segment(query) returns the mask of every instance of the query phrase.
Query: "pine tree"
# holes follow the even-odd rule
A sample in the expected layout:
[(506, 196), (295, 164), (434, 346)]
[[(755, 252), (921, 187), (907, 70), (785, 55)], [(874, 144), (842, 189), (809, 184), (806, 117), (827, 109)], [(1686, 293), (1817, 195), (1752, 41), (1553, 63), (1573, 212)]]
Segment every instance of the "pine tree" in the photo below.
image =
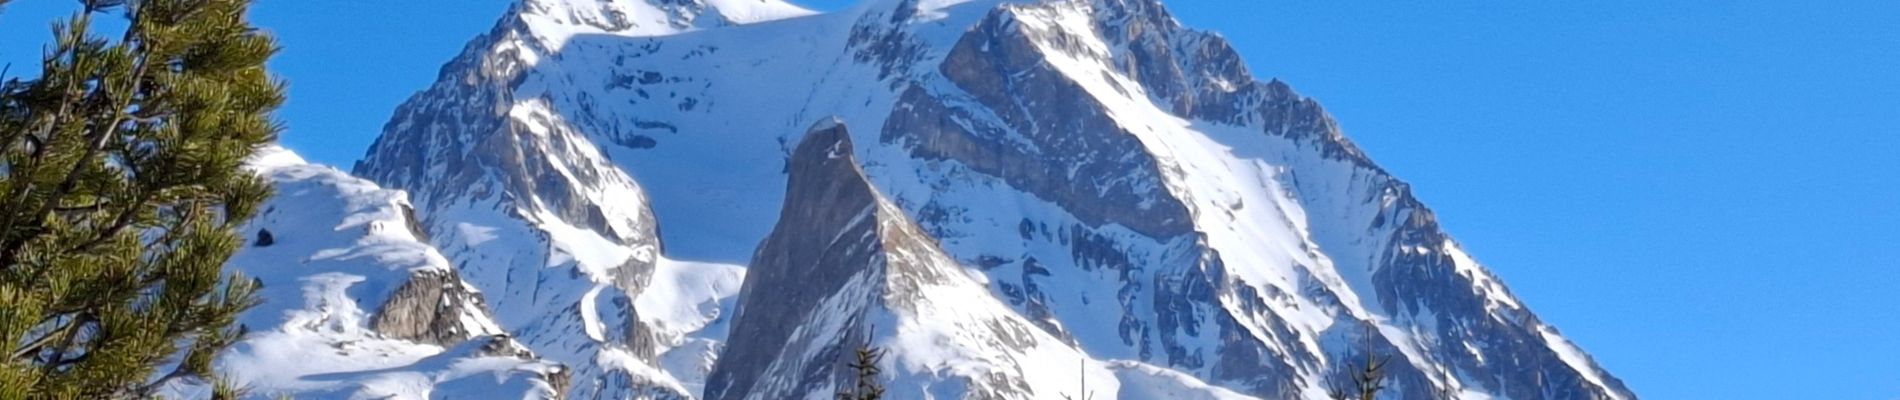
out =
[(837, 394), (837, 398), (841, 400), (878, 400), (883, 397), (884, 389), (878, 381), (881, 370), (878, 365), (884, 356), (883, 351), (866, 345), (858, 348), (855, 352), (855, 359), (846, 365), (855, 373), (855, 387), (848, 391), (842, 391)]
[(1368, 324), (1364, 336), (1364, 346), (1361, 350), (1365, 355), (1365, 361), (1349, 372), (1351, 380), (1350, 385), (1335, 382), (1329, 390), (1329, 397), (1335, 400), (1375, 400), (1379, 392), (1385, 389), (1385, 368), (1389, 361), (1389, 357), (1383, 358), (1375, 356), (1372, 327)]
[[(243, 334), (235, 317), (254, 303), (255, 281), (225, 274), (221, 267), (243, 241), (235, 230), (269, 194), (268, 184), (240, 168), (242, 161), (281, 130), (270, 115), (283, 101), (282, 85), (265, 71), (265, 61), (277, 50), (272, 40), (247, 24), (248, 0), (84, 0), (71, 17), (54, 24), (55, 41), (47, 47), (38, 78), (0, 82), (0, 332), (0, 399), (79, 398), (146, 398), (162, 385), (177, 380), (214, 381), (211, 359)], [(96, 18), (124, 18), (123, 32), (100, 33)]]

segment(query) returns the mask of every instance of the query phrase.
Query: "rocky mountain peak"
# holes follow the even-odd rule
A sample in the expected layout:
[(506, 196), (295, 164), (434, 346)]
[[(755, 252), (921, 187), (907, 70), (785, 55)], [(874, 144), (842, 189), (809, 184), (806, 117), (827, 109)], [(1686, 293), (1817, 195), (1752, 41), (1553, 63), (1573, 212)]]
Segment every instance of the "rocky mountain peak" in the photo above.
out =
[[(858, 164), (850, 133), (837, 118), (818, 123), (803, 136), (790, 160), (789, 179), (780, 221), (755, 254), (743, 287), (729, 342), (707, 382), (704, 399), (768, 399), (805, 397), (853, 385), (854, 372), (841, 366), (859, 348), (878, 348), (892, 355), (880, 368), (890, 368), (895, 377), (931, 375), (933, 379), (958, 382), (942, 388), (891, 387), (886, 395), (893, 398), (976, 398), (1009, 399), (1052, 398), (1051, 383), (1078, 380), (1069, 374), (1085, 372), (1056, 367), (1025, 371), (1024, 364), (1087, 365), (1091, 371), (1102, 369), (1063, 342), (1047, 335), (995, 299), (898, 207), (879, 193)], [(970, 365), (937, 372), (902, 369), (902, 365), (947, 361)], [(958, 329), (961, 340), (946, 340), (938, 336), (945, 329)]]
[(759, 300), (739, 303), (729, 344), (707, 381), (707, 399), (743, 398), (794, 338), (788, 333), (811, 318), (820, 303), (839, 293), (849, 280), (873, 265), (879, 245), (877, 195), (857, 163), (847, 127), (831, 119), (815, 125), (800, 141), (789, 162), (789, 180), (779, 223), (756, 251), (741, 292), (741, 297)]

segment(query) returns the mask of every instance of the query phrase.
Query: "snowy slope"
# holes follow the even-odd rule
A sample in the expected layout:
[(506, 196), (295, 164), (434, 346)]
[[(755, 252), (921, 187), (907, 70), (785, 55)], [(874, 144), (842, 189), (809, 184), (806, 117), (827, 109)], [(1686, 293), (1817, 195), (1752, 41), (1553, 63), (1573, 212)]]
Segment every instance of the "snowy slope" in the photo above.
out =
[[(758, 335), (825, 341), (868, 320), (847, 323), (819, 317), (732, 331), (733, 283), (746, 274), (733, 264), (758, 262), (760, 245), (792, 216), (777, 201), (788, 197), (787, 176), (808, 126), (834, 118), (853, 126), (851, 155), (873, 187), (974, 283), (905, 289), (1002, 304), (1006, 315), (960, 316), (961, 308), (915, 308), (910, 320), (1019, 320), (1061, 346), (1051, 349), (1085, 354), (1104, 385), (1138, 382), (1158, 394), (1206, 385), (1263, 398), (1318, 398), (1368, 351), (1404, 361), (1393, 364), (1391, 393), (1404, 399), (1456, 391), (1466, 398), (1614, 399), (1636, 397), (1519, 301), (1441, 229), (1408, 187), (1359, 151), (1313, 100), (1298, 95), (1286, 83), (1257, 80), (1222, 38), (1180, 26), (1156, 0), (869, 0), (842, 12), (818, 15), (775, 0), (524, 0), (442, 69), (440, 80), (400, 109), (355, 172), (390, 187), (411, 191), (423, 216), (423, 229), (467, 281), (487, 294), (498, 323), (546, 358), (576, 366), (576, 395), (698, 396), (702, 385), (721, 380), (722, 359), (744, 354), (749, 366), (815, 362), (810, 354), (758, 354), (734, 349)], [(878, 285), (838, 286), (812, 298), (875, 316), (893, 308), (871, 300), (834, 303), (881, 290)], [(896, 385), (931, 387), (960, 379), (948, 362), (907, 370)], [(1027, 350), (992, 344), (963, 349), (1018, 358)], [(717, 397), (748, 396), (751, 384), (735, 390), (710, 384), (702, 390)], [(794, 368), (751, 372), (795, 385)]]
[[(243, 230), (252, 240), (229, 261), (229, 267), (263, 283), (262, 304), (239, 317), (250, 334), (216, 362), (235, 384), (262, 398), (289, 394), (298, 398), (376, 398), (417, 399), (454, 397), (454, 393), (478, 393), (491, 398), (554, 398), (563, 382), (564, 366), (539, 360), (508, 338), (489, 316), (479, 292), (467, 286), (437, 251), (415, 237), (411, 210), (403, 193), (384, 189), (331, 167), (309, 164), (288, 150), (269, 146), (246, 165), (276, 185), (276, 194)], [(195, 398), (205, 394), (202, 385), (180, 385), (171, 389), (176, 397)]]

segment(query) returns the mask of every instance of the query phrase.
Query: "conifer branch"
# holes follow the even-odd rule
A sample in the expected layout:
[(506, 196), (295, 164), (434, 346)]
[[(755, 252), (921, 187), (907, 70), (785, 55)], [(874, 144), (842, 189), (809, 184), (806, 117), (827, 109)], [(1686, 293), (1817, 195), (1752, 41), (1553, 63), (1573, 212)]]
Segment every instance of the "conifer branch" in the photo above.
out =
[[(83, 10), (56, 27), (58, 34), (42, 61), (45, 71), (33, 80), (7, 79), (0, 87), (0, 212), (0, 336), (7, 344), (0, 358), (0, 399), (24, 392), (51, 398), (143, 398), (171, 382), (210, 376), (214, 355), (235, 343), (243, 329), (232, 329), (239, 313), (256, 304), (254, 283), (222, 271), (240, 239), (235, 229), (269, 196), (269, 188), (241, 168), (240, 162), (273, 138), (280, 126), (270, 122), (270, 113), (282, 104), (282, 89), (264, 70), (272, 44), (242, 17), (251, 0), (83, 0)], [(116, 43), (92, 34), (94, 13), (123, 7), (130, 26)]]

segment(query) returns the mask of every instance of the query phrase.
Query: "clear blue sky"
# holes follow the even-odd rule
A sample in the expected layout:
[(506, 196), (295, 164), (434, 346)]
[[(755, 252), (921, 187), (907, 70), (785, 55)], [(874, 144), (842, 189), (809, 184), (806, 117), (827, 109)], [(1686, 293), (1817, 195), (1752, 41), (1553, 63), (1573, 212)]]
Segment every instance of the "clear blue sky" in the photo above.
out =
[[(1373, 158), (1412, 183), (1450, 231), (1508, 282), (1515, 292), (1644, 396), (1653, 399), (1900, 399), (1900, 226), (1900, 2), (1884, 0), (1790, 1), (1318, 1), (1184, 0), (1170, 3), (1183, 22), (1230, 37), (1260, 76), (1280, 78), (1323, 102)], [(285, 142), (313, 159), (346, 166), (361, 155), (397, 103), (432, 81), (439, 66), (497, 18), (506, 0), (309, 1), (261, 0), (254, 19), (280, 37), (286, 50), (272, 64), (292, 85)], [(20, 0), (0, 16), (0, 63), (36, 58), (48, 18), (65, 12), (70, 0)], [(805, 1), (819, 9), (837, 9), (850, 0)]]

